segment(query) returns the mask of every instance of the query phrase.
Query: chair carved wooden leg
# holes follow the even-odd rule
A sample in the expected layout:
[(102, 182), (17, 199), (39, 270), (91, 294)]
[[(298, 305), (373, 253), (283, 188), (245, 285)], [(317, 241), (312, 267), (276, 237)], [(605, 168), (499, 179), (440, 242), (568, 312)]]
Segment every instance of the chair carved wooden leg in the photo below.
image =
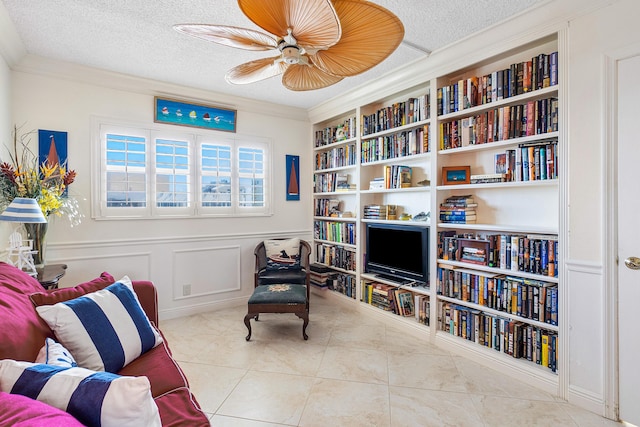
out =
[(309, 322), (309, 315), (307, 311), (300, 313), (295, 313), (299, 318), (303, 319), (303, 327), (302, 331), (304, 340), (308, 340), (308, 336), (306, 333), (306, 328)]
[(251, 329), (250, 319), (253, 317), (255, 317), (257, 321), (257, 315), (254, 315), (250, 313), (244, 316), (244, 322), (248, 330), (248, 335), (246, 336), (246, 340), (249, 341), (251, 337), (252, 330)]

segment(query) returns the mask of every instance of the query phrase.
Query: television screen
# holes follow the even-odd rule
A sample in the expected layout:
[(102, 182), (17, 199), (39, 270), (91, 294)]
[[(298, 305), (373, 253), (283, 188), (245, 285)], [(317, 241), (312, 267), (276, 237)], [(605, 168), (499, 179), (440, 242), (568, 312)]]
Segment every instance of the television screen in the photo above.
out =
[(415, 281), (427, 283), (429, 267), (428, 244), (429, 227), (410, 225), (368, 223), (366, 229), (366, 272), (379, 274), (384, 278), (398, 281)]

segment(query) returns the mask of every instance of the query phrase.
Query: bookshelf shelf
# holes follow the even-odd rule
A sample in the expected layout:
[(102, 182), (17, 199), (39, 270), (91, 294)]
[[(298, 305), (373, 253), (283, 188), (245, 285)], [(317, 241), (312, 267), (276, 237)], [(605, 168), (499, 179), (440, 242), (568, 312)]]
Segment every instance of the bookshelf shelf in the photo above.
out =
[(439, 150), (438, 155), (445, 155), (458, 154), (471, 151), (490, 150), (500, 148), (505, 148), (533, 142), (542, 141), (553, 140), (558, 138), (558, 131), (516, 138), (500, 141), (471, 145), (463, 147)]
[(330, 217), (320, 216), (316, 216), (315, 215), (314, 220), (330, 221), (343, 222), (356, 222), (356, 218), (354, 217)]
[(361, 140), (368, 140), (376, 138), (394, 134), (428, 125), (431, 123), (431, 119), (421, 120), (421, 121), (408, 124), (402, 126), (396, 127), (386, 130), (373, 133), (372, 134), (362, 135)]
[(522, 187), (558, 187), (558, 179), (549, 179), (547, 180), (524, 181), (512, 182), (484, 183), (474, 184), (448, 185), (442, 185), (437, 187), (437, 190), (459, 190), (466, 189), (464, 190), (483, 189), (498, 189)]
[(514, 276), (553, 283), (558, 283), (559, 281), (557, 277), (553, 277), (529, 273), (522, 271), (510, 270), (497, 268), (457, 261), (439, 259), (436, 261), (440, 264), (449, 265), (456, 267), (481, 271), (490, 273), (501, 274), (509, 276)]
[(511, 225), (489, 224), (462, 224), (442, 223), (438, 223), (438, 228), (443, 229), (479, 230), (496, 232), (517, 233), (540, 234), (558, 235), (558, 228), (543, 227), (539, 227), (528, 225)]
[(362, 219), (361, 222), (364, 223), (378, 223), (387, 224), (406, 225), (410, 224), (411, 226), (427, 227), (431, 226), (429, 221), (415, 221), (391, 220), (369, 219)]
[(458, 118), (470, 116), (493, 109), (501, 107), (520, 104), (525, 101), (529, 101), (542, 99), (550, 97), (557, 96), (558, 92), (558, 85), (548, 87), (536, 90), (523, 94), (514, 96), (500, 100), (464, 109), (454, 112), (437, 116), (439, 121), (446, 121)]
[(355, 143), (358, 141), (355, 137), (335, 142), (325, 145), (314, 147), (314, 151), (318, 151), (321, 152), (330, 150), (334, 148), (336, 148)]
[[(457, 259), (475, 260), (483, 245), (464, 245), (466, 257), (439, 255), (439, 238), (447, 233), (468, 241), (474, 235), (477, 240), (505, 235), (515, 242), (522, 235), (525, 239), (554, 241), (545, 248), (564, 248), (560, 200), (565, 172), (561, 170), (566, 142), (564, 129), (565, 103), (562, 98), (568, 87), (556, 72), (555, 78), (546, 75), (546, 62), (563, 68), (565, 34), (551, 32), (522, 43), (513, 41), (505, 48), (475, 62), (454, 61), (457, 65), (438, 67), (438, 75), (416, 82), (359, 98), (363, 102), (356, 106), (345, 102), (345, 111), (326, 110), (327, 118), (314, 124), (315, 135), (332, 135), (333, 130), (355, 116), (355, 132), (350, 139), (314, 147), (314, 155), (355, 144), (356, 165), (314, 171), (314, 182), (326, 173), (349, 174), (350, 191), (314, 192), (313, 199), (338, 198), (356, 218), (313, 217), (314, 221), (330, 221), (354, 226), (357, 238), (353, 244), (314, 239), (315, 246), (324, 244), (342, 247), (355, 252), (356, 268), (352, 271), (329, 266), (336, 274), (349, 274), (357, 286), (350, 296), (372, 312), (428, 332), (433, 343), (483, 360), (487, 366), (507, 371), (531, 383), (557, 390), (562, 385), (554, 369), (564, 373), (566, 358), (561, 351), (552, 355), (557, 363), (543, 367), (529, 360), (516, 358), (441, 330), (441, 310), (453, 305), (539, 330), (547, 331), (564, 346), (566, 338), (562, 336), (564, 314), (557, 313), (558, 326), (505, 311), (505, 307), (470, 298), (440, 287), (439, 267), (479, 277), (494, 277), (548, 289), (560, 299), (564, 292), (562, 250), (555, 255), (557, 277), (452, 260)], [(411, 225), (429, 228), (429, 284), (417, 288), (366, 273), (366, 231), (369, 224)], [(429, 325), (420, 324), (415, 318), (404, 317), (369, 304), (374, 284), (390, 286), (399, 291), (408, 292), (428, 308)], [(505, 182), (443, 185), (442, 170), (446, 167), (455, 170), (469, 165), (468, 175), (505, 174)], [(390, 124), (397, 124), (397, 113), (404, 103), (417, 98), (431, 101), (421, 112), (421, 120), (387, 129)], [(471, 223), (439, 223), (441, 205), (448, 199), (464, 194), (476, 199), (473, 207), (455, 210), (443, 205), (443, 220), (463, 214)], [(414, 215), (430, 211), (431, 222), (376, 219), (376, 216), (399, 218), (402, 213)], [(525, 72), (529, 64), (541, 64), (539, 82), (531, 76), (531, 86), (527, 86)], [(486, 83), (500, 75), (495, 82), (502, 81), (502, 96)], [(406, 188), (375, 188), (398, 186), (403, 170), (411, 186)], [(547, 269), (520, 263), (518, 268), (547, 273)], [(480, 97), (474, 98), (474, 78), (483, 81), (475, 87)], [(520, 175), (513, 173), (519, 156)], [(427, 144), (418, 149), (419, 134)], [(525, 161), (535, 166), (524, 171)], [(453, 112), (460, 105), (471, 106)], [(375, 215), (385, 207), (385, 215)], [(402, 313), (402, 306), (396, 305), (395, 310)]]
[(418, 187), (398, 188), (385, 189), (363, 190), (360, 191), (360, 194), (372, 194), (395, 193), (401, 193), (430, 192), (432, 188), (425, 186)]
[(318, 239), (314, 239), (314, 242), (327, 244), (332, 245), (339, 246), (347, 248), (355, 249), (357, 245), (352, 244), (337, 242), (328, 240)]
[(392, 164), (400, 162), (408, 162), (428, 160), (432, 153), (420, 153), (411, 155), (394, 157), (376, 161), (362, 162), (360, 166), (364, 168), (381, 165)]
[(351, 164), (353, 165), (349, 165), (337, 167), (332, 168), (320, 169), (314, 171), (315, 174), (320, 174), (324, 173), (337, 172), (347, 170), (355, 169), (357, 165), (355, 164)]
[(329, 268), (334, 271), (342, 273), (351, 275), (355, 275), (356, 272), (352, 270), (345, 269), (338, 267), (330, 265), (325, 264), (321, 264)]
[(441, 295), (437, 296), (441, 300), (468, 307), (472, 309), (488, 313), (496, 316), (508, 318), (535, 326), (544, 329), (557, 332), (558, 330), (558, 326), (515, 315), (507, 312), (493, 309), (485, 306), (462, 300)]
[(357, 193), (356, 189), (352, 191), (343, 191), (323, 192), (314, 192), (313, 195), (315, 197), (332, 196), (336, 196), (345, 195), (343, 196), (356, 195)]

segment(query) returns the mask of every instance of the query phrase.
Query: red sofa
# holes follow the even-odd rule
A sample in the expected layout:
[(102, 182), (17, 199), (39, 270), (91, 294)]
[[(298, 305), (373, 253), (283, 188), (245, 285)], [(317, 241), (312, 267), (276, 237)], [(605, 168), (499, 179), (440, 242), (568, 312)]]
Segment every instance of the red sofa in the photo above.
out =
[[(116, 281), (109, 273), (102, 273), (100, 277), (72, 288), (44, 291), (38, 281), (10, 265), (0, 262), (0, 359), (10, 359), (34, 362), (47, 337), (55, 338), (51, 330), (36, 312), (35, 305), (50, 304), (75, 298), (82, 295), (102, 289)], [(129, 376), (147, 376), (151, 385), (151, 393), (158, 408), (163, 426), (210, 426), (208, 418), (201, 410), (189, 387), (186, 377), (172, 356), (165, 338), (164, 343), (145, 353), (122, 369), (118, 374)], [(79, 422), (64, 412), (40, 402), (20, 396), (0, 392), (0, 426), (52, 426), (81, 426)], [(156, 289), (152, 283), (147, 281), (134, 281), (133, 286), (142, 307), (153, 324), (158, 325), (157, 299)]]

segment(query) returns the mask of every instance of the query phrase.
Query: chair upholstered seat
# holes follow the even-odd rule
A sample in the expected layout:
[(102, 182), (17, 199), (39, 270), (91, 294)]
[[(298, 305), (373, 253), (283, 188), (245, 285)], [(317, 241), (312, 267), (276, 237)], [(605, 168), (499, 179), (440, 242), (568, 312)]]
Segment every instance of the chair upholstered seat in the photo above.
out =
[(257, 304), (306, 304), (307, 297), (306, 294), (306, 285), (290, 284), (272, 284), (270, 285), (264, 285), (256, 287), (253, 294), (248, 301), (248, 305)]

